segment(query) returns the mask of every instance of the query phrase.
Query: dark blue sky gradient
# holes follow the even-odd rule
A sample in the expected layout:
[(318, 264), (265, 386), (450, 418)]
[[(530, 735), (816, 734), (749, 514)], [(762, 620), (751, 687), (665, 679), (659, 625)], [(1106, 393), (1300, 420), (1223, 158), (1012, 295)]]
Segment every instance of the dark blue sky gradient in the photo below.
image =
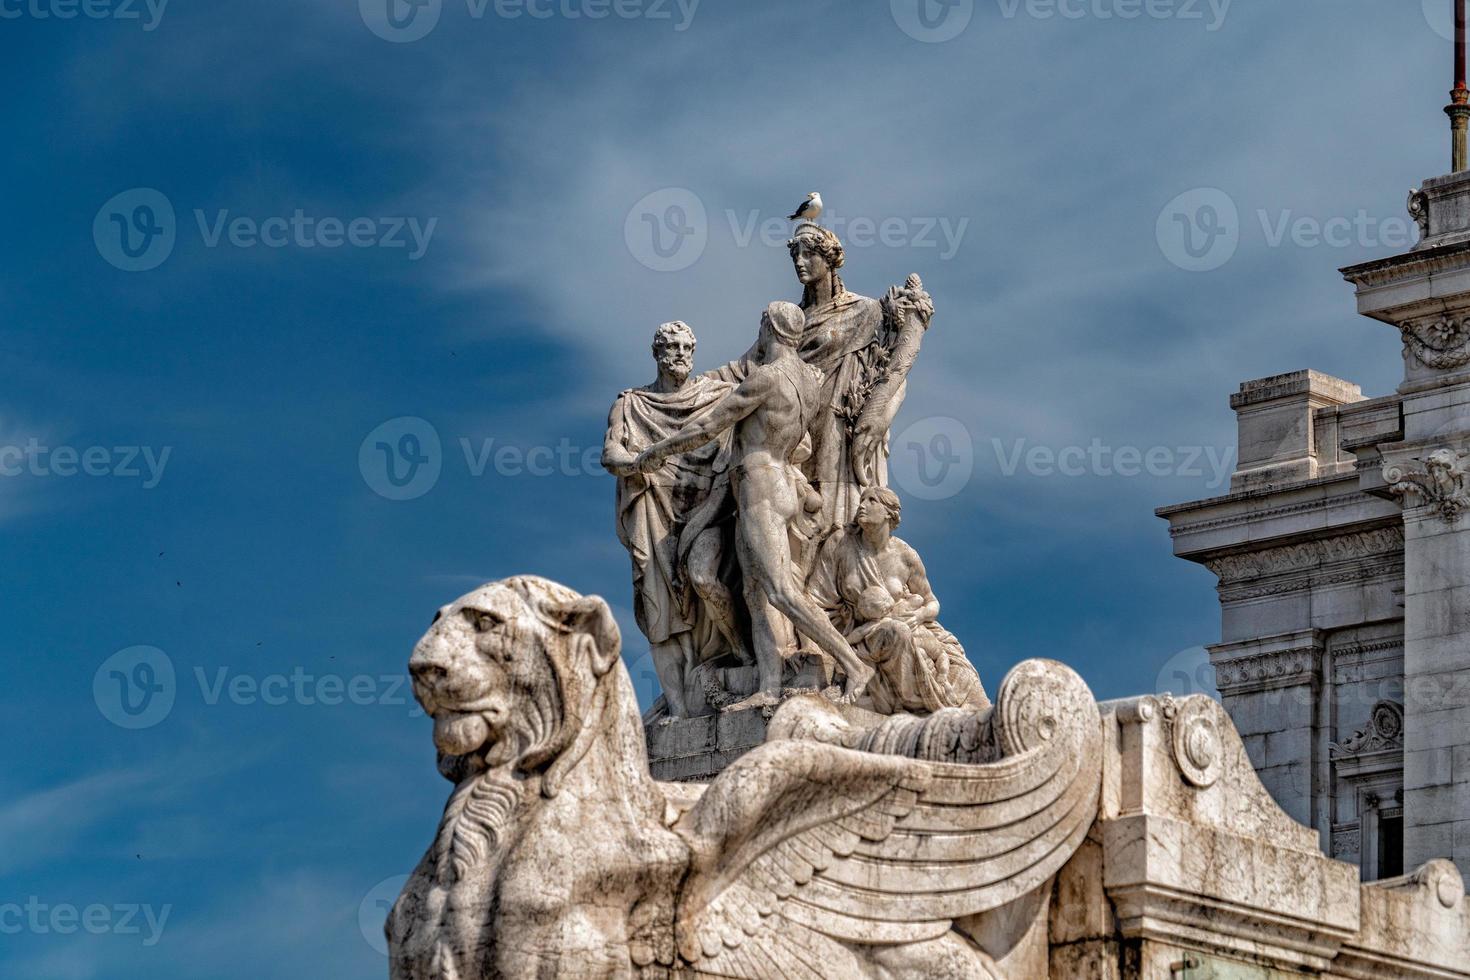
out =
[[(740, 354), (768, 300), (799, 297), (784, 247), (742, 243), (730, 224), (782, 216), (813, 188), (843, 217), (969, 220), (952, 258), (916, 244), (851, 246), (844, 278), (870, 296), (917, 270), (939, 305), (899, 426), (943, 415), (971, 439), (973, 475), (953, 496), (926, 502), (907, 490), (903, 534), (925, 557), (944, 612), (992, 691), (1016, 661), (1046, 655), (1076, 665), (1101, 698), (1151, 691), (1219, 635), (1212, 576), (1172, 558), (1156, 506), (1225, 492), (1205, 472), (1131, 477), (1003, 472), (1011, 447), (1233, 448), (1228, 394), (1243, 380), (1312, 366), (1386, 394), (1401, 370), (1394, 332), (1356, 316), (1337, 267), (1398, 250), (1358, 236), (1344, 246), (1271, 245), (1257, 215), (1401, 219), (1406, 190), (1445, 167), (1449, 47), (1412, 0), (1234, 0), (1217, 31), (1194, 19), (1100, 19), (1101, 0), (1079, 19), (1039, 18), (1000, 0), (976, 0), (970, 27), (946, 43), (921, 43), (898, 29), (887, 0), (704, 0), (683, 32), (667, 21), (473, 18), (454, 0), (426, 39), (398, 45), (373, 35), (353, 0), (172, 0), (156, 30), (114, 20), (0, 19), (5, 212), (0, 249), (0, 446), (169, 448), (157, 487), (123, 476), (0, 475), (0, 655), (9, 670), (0, 695), (0, 975), (28, 978), (372, 977), (387, 967), (358, 924), (381, 882), (409, 871), (431, 836), (448, 788), (435, 773), (428, 726), (394, 686), (433, 609), (487, 579), (533, 571), (609, 597), (628, 633), (625, 656), (646, 699), (652, 675), (630, 613), (627, 559), (612, 533), (612, 479), (594, 472), (472, 475), (459, 445), (597, 447), (615, 393), (652, 377), (647, 342), (662, 319), (694, 323), (703, 367)], [(438, 219), (422, 259), (392, 248), (207, 248), (193, 210), (241, 215)], [(1155, 238), (1161, 208), (1191, 188), (1221, 188), (1240, 209), (1240, 250), (1208, 274), (1176, 268)], [(93, 219), (112, 196), (139, 186), (162, 191), (178, 214), (176, 248), (151, 272), (115, 269), (93, 244)], [(423, 417), (442, 439), (442, 475), (426, 495), (400, 502), (376, 494), (359, 467), (359, 445), (382, 421)], [(125, 731), (93, 700), (93, 677), (112, 654), (142, 644), (163, 650), (178, 675), (173, 710), (149, 729)], [(707, 209), (708, 248), (687, 269), (653, 272), (625, 240), (625, 219), (642, 197), (686, 187)], [(373, 704), (267, 703), (209, 694), (218, 678), (367, 677)], [(162, 933), (63, 931), (25, 906), (169, 909)]]

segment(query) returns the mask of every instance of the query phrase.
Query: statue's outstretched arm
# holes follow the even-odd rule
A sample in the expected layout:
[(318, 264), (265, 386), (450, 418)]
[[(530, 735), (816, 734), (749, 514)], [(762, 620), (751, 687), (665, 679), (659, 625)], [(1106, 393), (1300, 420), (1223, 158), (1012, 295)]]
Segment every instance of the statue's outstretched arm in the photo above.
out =
[(760, 407), (769, 386), (768, 375), (761, 373), (753, 375), (717, 403), (699, 419), (689, 423), (673, 434), (655, 443), (638, 456), (637, 463), (639, 469), (647, 473), (658, 468), (670, 456), (700, 448), (734, 427), (742, 420)]

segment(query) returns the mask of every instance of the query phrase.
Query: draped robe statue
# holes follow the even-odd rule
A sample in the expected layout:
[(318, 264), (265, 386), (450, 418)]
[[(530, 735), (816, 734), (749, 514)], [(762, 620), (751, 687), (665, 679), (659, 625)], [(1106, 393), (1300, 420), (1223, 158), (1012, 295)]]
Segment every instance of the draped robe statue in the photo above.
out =
[(728, 437), (671, 458), (660, 470), (643, 474), (632, 465), (638, 453), (710, 411), (735, 386), (705, 377), (689, 377), (695, 341), (689, 326), (678, 321), (661, 326), (652, 345), (660, 376), (653, 384), (621, 393), (610, 411), (602, 464), (617, 476), (617, 533), (632, 560), (635, 620), (647, 639), (672, 718), (688, 716), (693, 699), (687, 688), (692, 667), (725, 651), (749, 660), (748, 647), (735, 625), (733, 597), (722, 577), (726, 554), (718, 524), (703, 525), (682, 550), (680, 538), (692, 515), (704, 504), (724, 467)]

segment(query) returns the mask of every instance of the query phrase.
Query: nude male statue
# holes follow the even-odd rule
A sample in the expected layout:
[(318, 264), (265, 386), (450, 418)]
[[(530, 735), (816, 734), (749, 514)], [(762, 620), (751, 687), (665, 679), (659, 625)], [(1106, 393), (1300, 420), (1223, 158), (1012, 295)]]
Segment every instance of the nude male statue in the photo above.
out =
[(803, 362), (796, 352), (805, 326), (805, 315), (794, 303), (774, 302), (763, 314), (754, 367), (740, 384), (709, 411), (641, 452), (635, 464), (644, 474), (658, 470), (670, 456), (696, 449), (733, 429), (731, 480), (736, 502), (736, 548), (746, 586), (746, 597), (753, 624), (760, 689), (738, 707), (774, 704), (780, 700), (783, 660), (773, 611), (778, 611), (840, 666), (846, 674), (841, 700), (850, 704), (862, 695), (873, 674), (821, 609), (796, 585), (788, 533), (802, 506), (792, 459), (817, 408), (823, 380), (821, 372)]

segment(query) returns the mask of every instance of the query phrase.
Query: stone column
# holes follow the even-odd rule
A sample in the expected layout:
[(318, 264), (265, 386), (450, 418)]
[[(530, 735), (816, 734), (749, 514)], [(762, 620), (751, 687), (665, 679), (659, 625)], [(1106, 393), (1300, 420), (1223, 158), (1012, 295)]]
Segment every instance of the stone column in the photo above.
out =
[(1463, 872), (1470, 873), (1470, 520), (1467, 475), (1470, 465), (1470, 173), (1432, 179), (1410, 197), (1410, 209), (1426, 237), (1409, 253), (1343, 270), (1357, 290), (1359, 312), (1395, 326), (1404, 341), (1405, 380), (1398, 390), (1402, 399), (1403, 439), (1378, 445), (1382, 473), (1363, 472), (1364, 489), (1398, 500), (1404, 505), (1405, 564), (1404, 619), (1404, 866), (1409, 869), (1436, 858), (1452, 858)]

